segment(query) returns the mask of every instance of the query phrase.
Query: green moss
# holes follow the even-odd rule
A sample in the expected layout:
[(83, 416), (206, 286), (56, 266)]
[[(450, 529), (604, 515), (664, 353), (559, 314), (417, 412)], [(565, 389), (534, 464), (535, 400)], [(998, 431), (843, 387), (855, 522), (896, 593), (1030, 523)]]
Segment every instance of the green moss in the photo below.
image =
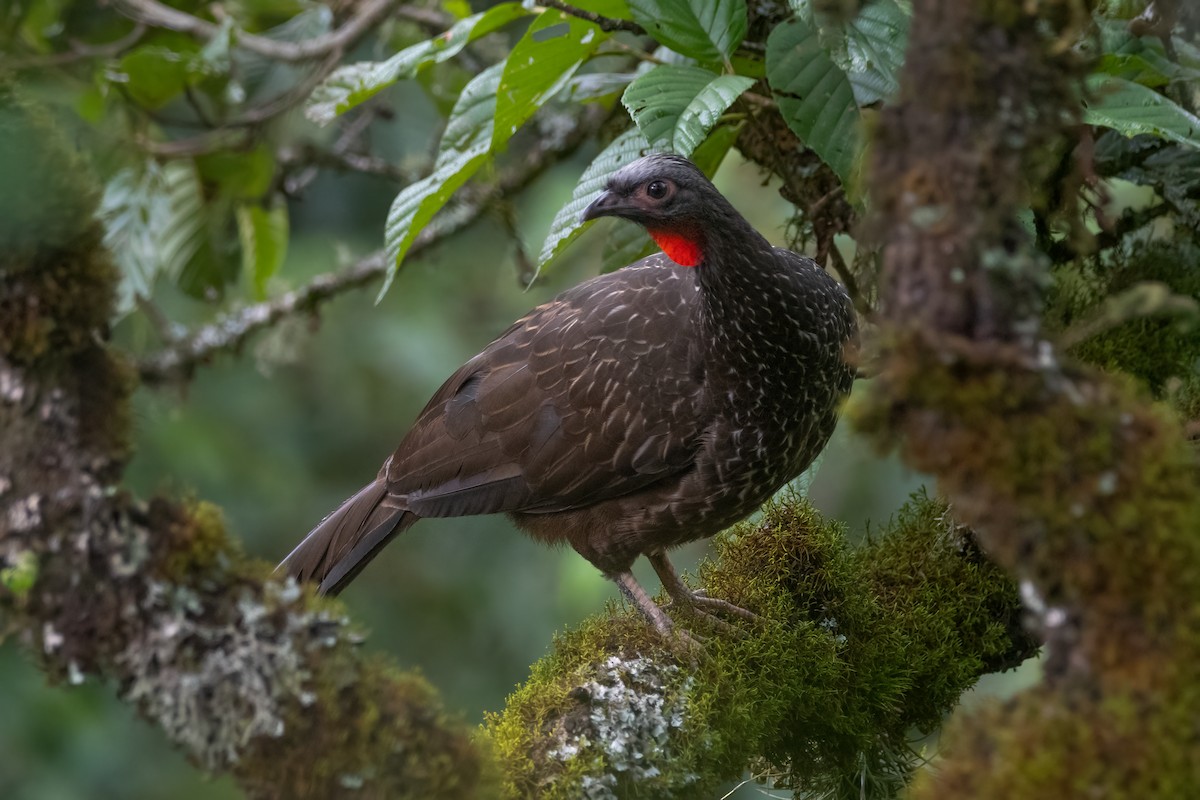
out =
[(12, 83), (0, 78), (0, 185), (7, 187), (0, 197), (0, 349), (13, 364), (28, 366), (52, 350), (57, 356), (70, 355), (90, 346), (108, 321), (117, 271), (101, 245), (102, 229), (94, 217), (97, 199), (94, 177), (49, 116), (22, 99)]
[(1055, 800), (1072, 797), (1102, 797), (1106, 800), (1142, 800), (1146, 798), (1188, 798), (1200, 796), (1200, 745), (1197, 741), (1194, 710), (1200, 705), (1196, 683), (1170, 698), (1127, 691), (1108, 692), (1098, 701), (1081, 693), (1061, 693), (1041, 686), (1004, 705), (994, 704), (950, 725), (942, 738), (945, 757), (936, 769), (923, 772), (910, 792), (913, 800), (967, 796), (976, 800)]
[(240, 546), (227, 533), (224, 518), (220, 508), (206, 501), (190, 500), (179, 505), (156, 497), (150, 504), (149, 513), (150, 528), (166, 538), (164, 545), (155, 551), (161, 555), (161, 562), (155, 570), (158, 576), (175, 584), (192, 585), (198, 578), (224, 571), (242, 558)]
[[(915, 336), (898, 345), (891, 371), (868, 393), (861, 393), (850, 411), (860, 426), (889, 440), (899, 419), (905, 457), (915, 468), (935, 474), (964, 522), (978, 526), (993, 557), (1042, 583), (1049, 603), (1061, 602), (1102, 618), (1118, 603), (1155, 628), (1171, 614), (1172, 597), (1193, 596), (1200, 590), (1200, 540), (1185, 534), (1200, 516), (1196, 501), (1194, 461), (1178, 425), (1162, 407), (1147, 406), (1134, 387), (1118, 382), (1102, 383), (1090, 372), (1073, 369), (1031, 370), (990, 352), (976, 362), (969, 357), (945, 359)], [(1053, 586), (1040, 577), (1054, 575)]]
[[(1119, 371), (1133, 376), (1158, 399), (1166, 400), (1186, 419), (1200, 418), (1200, 318), (1175, 314), (1136, 317), (1076, 345), (1071, 355), (1108, 371)], [(1200, 249), (1180, 237), (1176, 240), (1155, 239), (1102, 259), (1062, 266), (1055, 275), (1055, 287), (1047, 313), (1047, 321), (1054, 330), (1064, 328), (1100, 313), (1107, 299), (1147, 281), (1165, 284), (1173, 294), (1200, 301), (1200, 272), (1194, 267), (1200, 260)]]
[(1035, 368), (1021, 351), (997, 345), (937, 342), (915, 333), (892, 340), (889, 367), (867, 394), (859, 394), (852, 416), (885, 443), (899, 440), (908, 464), (936, 475), (961, 519), (974, 525), (988, 553), (1026, 580), (1047, 636), (1046, 684), (1010, 703), (964, 717), (943, 741), (952, 743), (937, 771), (922, 777), (915, 798), (1193, 797), (1200, 788), (1200, 740), (1194, 727), (1200, 704), (1200, 544), (1194, 532), (1200, 509), (1196, 465), (1174, 413), (1150, 402), (1132, 381), (1102, 376), (1092, 369), (1046, 363)]
[[(743, 636), (713, 635), (697, 661), (677, 660), (661, 649), (643, 620), (610, 613), (557, 640), (554, 652), (536, 665), (530, 678), (510, 699), (504, 713), (490, 716), (486, 729), (505, 772), (506, 797), (705, 797), (756, 760), (770, 767), (780, 782), (835, 796), (857, 797), (863, 785), (894, 791), (916, 762), (906, 743), (911, 727), (932, 728), (982, 672), (1014, 664), (1033, 651), (1029, 640), (1016, 632), (1019, 607), (1014, 586), (951, 525), (941, 504), (916, 496), (885, 534), (860, 549), (848, 546), (842, 528), (796, 498), (767, 507), (761, 519), (718, 537), (716, 559), (702, 566), (700, 579), (708, 592), (753, 610), (761, 619), (741, 626)], [(644, 670), (643, 656), (658, 663), (656, 681), (625, 680), (646, 708), (629, 719), (664, 718), (664, 736), (636, 766), (621, 761), (606, 742), (615, 735), (608, 720), (632, 702), (623, 693), (619, 704), (595, 685), (613, 685), (606, 672)], [(637, 738), (638, 730), (620, 728), (616, 735)]]
[(305, 681), (305, 702), (293, 706), (284, 719), (284, 735), (279, 739), (260, 738), (234, 770), (254, 797), (345, 797), (395, 800), (435, 798), (485, 798), (492, 795), (481, 752), (472, 742), (469, 728), (443, 711), (435, 690), (418, 676), (400, 672), (380, 658), (360, 659), (341, 648), (320, 651), (307, 660), (311, 673)]

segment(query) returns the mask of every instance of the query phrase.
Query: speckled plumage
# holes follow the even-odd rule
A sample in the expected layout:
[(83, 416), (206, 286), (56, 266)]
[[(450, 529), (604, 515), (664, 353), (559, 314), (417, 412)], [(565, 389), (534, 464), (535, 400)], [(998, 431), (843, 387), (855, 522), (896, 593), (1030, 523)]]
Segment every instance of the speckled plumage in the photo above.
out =
[[(586, 281), (531, 311), (452, 375), (431, 400), (374, 481), (318, 525), (280, 567), (302, 579), (320, 580), (324, 591), (338, 591), (388, 540), (420, 518), (505, 512), (539, 540), (568, 542), (610, 578), (626, 574), (635, 558), (707, 536), (743, 518), (810, 464), (832, 433), (840, 400), (850, 389), (854, 374), (845, 361), (846, 347), (856, 337), (853, 311), (843, 289), (811, 260), (768, 244), (688, 161), (672, 156), (649, 156), (619, 171), (586, 215), (624, 215), (655, 231), (686, 236), (703, 250), (698, 267), (682, 267), (660, 253), (615, 272)], [(660, 199), (646, 193), (653, 181), (669, 184), (669, 196)]]

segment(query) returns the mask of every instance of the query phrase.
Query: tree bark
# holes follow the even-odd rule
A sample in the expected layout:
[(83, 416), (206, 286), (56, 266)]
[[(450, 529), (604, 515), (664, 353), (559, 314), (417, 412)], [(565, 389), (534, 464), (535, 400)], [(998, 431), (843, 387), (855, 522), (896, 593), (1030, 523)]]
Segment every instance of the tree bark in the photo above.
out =
[(1014, 576), (1047, 641), (1045, 682), (1010, 703), (958, 718), (940, 769), (923, 773), (912, 795), (919, 798), (1184, 797), (1200, 793), (1200, 693), (1200, 537), (1196, 465), (1177, 420), (1123, 383), (1064, 359), (1041, 333), (1036, 301), (1048, 268), (1015, 221), (1021, 206), (1042, 202), (1055, 151), (1074, 143), (1082, 61), (1070, 43), (1082, 39), (1091, 23), (1087, 3), (917, 0), (899, 103), (883, 112), (874, 151), (872, 226), (884, 248), (882, 312), (886, 325), (882, 375), (858, 411), (859, 423), (917, 469), (933, 473), (962, 521), (974, 527), (985, 550)]

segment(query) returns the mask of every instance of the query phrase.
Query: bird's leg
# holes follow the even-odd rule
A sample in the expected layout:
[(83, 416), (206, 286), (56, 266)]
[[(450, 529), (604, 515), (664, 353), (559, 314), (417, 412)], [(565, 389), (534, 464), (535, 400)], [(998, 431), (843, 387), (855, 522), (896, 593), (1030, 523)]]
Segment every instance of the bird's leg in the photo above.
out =
[(637, 581), (631, 571), (627, 570), (611, 577), (626, 597), (668, 641), (677, 635), (687, 644), (694, 647), (700, 644), (687, 633), (681, 630), (676, 631), (672, 622)]
[(725, 600), (708, 597), (703, 590), (692, 590), (681, 579), (664, 551), (659, 549), (646, 555), (672, 601), (685, 607), (689, 607), (695, 612), (711, 617), (705, 610), (721, 611), (751, 621), (757, 620), (758, 616), (750, 611)]

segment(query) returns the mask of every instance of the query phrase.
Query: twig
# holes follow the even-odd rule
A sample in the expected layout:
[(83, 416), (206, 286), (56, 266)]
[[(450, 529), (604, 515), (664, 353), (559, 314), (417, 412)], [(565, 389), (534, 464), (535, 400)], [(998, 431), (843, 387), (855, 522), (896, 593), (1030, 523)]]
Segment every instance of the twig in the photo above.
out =
[(339, 152), (335, 149), (321, 149), (311, 145), (297, 147), (290, 147), (280, 152), (277, 159), (283, 168), (303, 168), (294, 180), (285, 181), (285, 189), (289, 195), (299, 194), (315, 176), (315, 172), (310, 175), (309, 168), (327, 167), (339, 170), (378, 176), (397, 183), (406, 184), (414, 180), (414, 176), (408, 171), (384, 159), (374, 156), (351, 152)]
[[(1164, 202), (1134, 210), (1128, 210), (1108, 228), (1100, 231), (1094, 238), (1095, 253), (1118, 246), (1126, 236), (1149, 224), (1170, 211), (1168, 204)], [(1081, 254), (1068, 239), (1050, 242), (1045, 248), (1046, 254), (1054, 264), (1062, 264), (1071, 261)]]
[(139, 42), (146, 35), (147, 26), (138, 22), (126, 35), (107, 43), (94, 46), (72, 41), (70, 50), (62, 52), (43, 55), (34, 55), (21, 58), (4, 59), (0, 64), (4, 69), (20, 70), (60, 66), (94, 58), (107, 58), (118, 55)]
[(1114, 296), (1108, 297), (1100, 309), (1087, 318), (1071, 326), (1060, 335), (1058, 343), (1062, 350), (1069, 350), (1090, 339), (1132, 320), (1154, 316), (1171, 315), (1195, 315), (1200, 309), (1195, 299), (1184, 295), (1174, 294), (1168, 285), (1155, 281), (1146, 281), (1137, 284)]
[[(336, 30), (301, 42), (286, 42), (240, 31), (236, 35), (236, 45), (268, 58), (291, 63), (307, 61), (334, 53), (339, 54), (368, 32), (397, 4), (399, 0), (364, 0), (355, 14)], [(207, 40), (214, 38), (221, 32), (220, 26), (189, 14), (164, 5), (156, 0), (115, 0), (114, 5), (123, 14), (146, 25), (178, 31)]]
[(139, 143), (146, 152), (164, 158), (176, 158), (189, 157), (223, 148), (235, 148), (248, 146), (253, 137), (250, 129), (262, 124), (291, 109), (309, 97), (316, 86), (330, 74), (340, 61), (340, 53), (331, 54), (303, 80), (284, 92), (260, 105), (250, 108), (234, 119), (224, 123), (219, 127), (191, 137), (164, 142), (143, 138)]
[(559, 0), (540, 0), (539, 5), (558, 10), (568, 15), (589, 21), (596, 25), (602, 30), (606, 32), (624, 31), (642, 35), (647, 33), (640, 25), (631, 21), (605, 17), (596, 13), (575, 7)]
[[(268, 301), (249, 306), (179, 338), (176, 342), (140, 361), (138, 369), (143, 382), (154, 385), (189, 376), (196, 367), (221, 352), (236, 351), (250, 335), (294, 314), (314, 311), (324, 301), (384, 276), (389, 266), (383, 250), (374, 252), (339, 272), (319, 276), (305, 286)], [(505, 175), (493, 188), (473, 199), (446, 222), (431, 224), (418, 235), (407, 255), (406, 264), (421, 252), (471, 224), (497, 199), (521, 191), (548, 168), (575, 151), (600, 124), (599, 115), (608, 113), (593, 106), (568, 136), (549, 147), (534, 149), (520, 165)]]
[(831, 241), (828, 251), (831, 263), (845, 287), (855, 308), (865, 317), (869, 319), (874, 316), (874, 310), (859, 289), (856, 278), (845, 261), (835, 241)]

